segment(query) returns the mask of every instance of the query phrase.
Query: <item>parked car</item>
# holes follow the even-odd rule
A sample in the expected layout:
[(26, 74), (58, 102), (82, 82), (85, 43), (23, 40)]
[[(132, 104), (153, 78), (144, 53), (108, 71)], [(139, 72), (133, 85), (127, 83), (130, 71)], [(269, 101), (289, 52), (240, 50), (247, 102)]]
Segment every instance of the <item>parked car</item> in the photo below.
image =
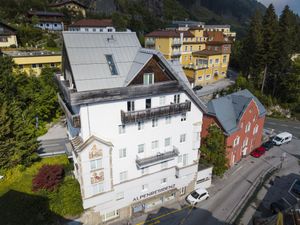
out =
[(186, 201), (190, 204), (194, 206), (195, 205), (200, 202), (209, 198), (209, 194), (207, 190), (203, 188), (199, 188), (197, 189), (192, 192), (186, 197)]
[(270, 204), (270, 209), (273, 214), (276, 214), (280, 212), (284, 211), (289, 208), (290, 208), (290, 206), (292, 205), (288, 204), (288, 202), (281, 198), (281, 199), (277, 201)]
[(197, 91), (203, 88), (204, 87), (200, 85), (196, 85), (198, 86), (193, 87), (193, 91)]
[(265, 154), (266, 149), (264, 147), (260, 147), (256, 149), (253, 151), (252, 151), (250, 155), (256, 158), (258, 158), (262, 156), (264, 154)]
[(296, 181), (293, 185), (291, 189), (291, 192), (298, 198), (300, 198), (300, 180), (296, 180)]
[(275, 145), (279, 146), (285, 143), (289, 143), (292, 139), (292, 134), (291, 134), (287, 132), (282, 132), (284, 133), (281, 133), (275, 136), (272, 140), (274, 144)]
[(274, 145), (273, 141), (271, 140), (268, 141), (262, 144), (262, 148), (263, 146), (266, 150), (267, 151), (271, 149)]

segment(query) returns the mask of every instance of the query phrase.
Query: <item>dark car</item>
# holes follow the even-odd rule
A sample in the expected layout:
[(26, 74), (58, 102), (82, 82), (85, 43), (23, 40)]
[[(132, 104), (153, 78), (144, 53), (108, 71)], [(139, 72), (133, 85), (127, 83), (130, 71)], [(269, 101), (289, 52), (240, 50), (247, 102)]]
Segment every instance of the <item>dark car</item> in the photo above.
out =
[(196, 85), (198, 86), (193, 87), (193, 91), (197, 91), (203, 88), (204, 87), (200, 85)]
[(292, 187), (291, 192), (298, 198), (300, 198), (300, 180), (297, 180)]
[(270, 204), (270, 209), (273, 214), (276, 214), (280, 212), (284, 211), (289, 208), (290, 208), (290, 205), (283, 199), (281, 199), (277, 201)]
[(271, 149), (274, 145), (275, 144), (271, 141), (273, 140), (270, 140), (262, 144), (262, 148), (263, 146), (266, 150), (267, 151)]
[(256, 158), (258, 158), (262, 156), (264, 154), (265, 154), (266, 149), (264, 147), (260, 147), (256, 149), (250, 153), (250, 155)]

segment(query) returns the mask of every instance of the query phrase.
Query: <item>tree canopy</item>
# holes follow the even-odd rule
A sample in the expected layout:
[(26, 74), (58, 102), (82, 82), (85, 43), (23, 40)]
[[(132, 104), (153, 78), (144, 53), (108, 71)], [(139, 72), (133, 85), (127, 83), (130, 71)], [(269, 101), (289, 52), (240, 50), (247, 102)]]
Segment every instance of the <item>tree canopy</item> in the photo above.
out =
[(19, 164), (28, 165), (37, 158), (36, 151), (38, 147), (37, 137), (44, 131), (45, 125), (58, 115), (59, 109), (56, 97), (57, 88), (53, 78), (53, 70), (45, 68), (40, 77), (33, 76), (22, 73), (17, 70), (13, 73), (13, 63), (10, 57), (0, 57), (0, 137), (0, 169), (15, 166)]

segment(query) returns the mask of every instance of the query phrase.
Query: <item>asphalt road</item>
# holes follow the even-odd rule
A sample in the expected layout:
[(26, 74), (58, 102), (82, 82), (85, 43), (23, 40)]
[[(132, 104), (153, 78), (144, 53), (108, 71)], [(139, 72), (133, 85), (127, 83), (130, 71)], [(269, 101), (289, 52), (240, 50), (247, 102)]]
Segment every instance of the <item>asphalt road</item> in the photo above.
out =
[[(157, 224), (162, 225), (193, 225), (197, 224), (206, 225), (223, 225), (242, 198), (253, 184), (264, 172), (272, 167), (280, 164), (283, 152), (287, 152), (287, 161), (291, 157), (300, 157), (300, 140), (298, 139), (300, 136), (300, 123), (292, 121), (285, 121), (267, 118), (265, 125), (266, 128), (273, 129), (275, 133), (279, 133), (285, 131), (291, 132), (295, 136), (291, 143), (279, 147), (275, 147), (266, 153), (263, 157), (256, 159), (249, 156), (243, 160), (227, 172), (223, 178), (218, 180), (214, 180), (213, 185), (209, 190), (211, 197), (209, 200), (200, 203), (194, 210), (187, 206), (187, 205), (178, 210), (170, 208), (163, 208), (157, 213), (146, 220), (144, 224), (151, 225)], [(287, 171), (289, 170), (289, 164), (284, 165)]]
[(274, 129), (276, 133), (278, 133), (286, 131), (291, 133), (296, 138), (300, 139), (300, 122), (296, 121), (286, 120), (282, 120), (270, 118), (266, 118), (265, 124), (265, 128), (267, 128)]

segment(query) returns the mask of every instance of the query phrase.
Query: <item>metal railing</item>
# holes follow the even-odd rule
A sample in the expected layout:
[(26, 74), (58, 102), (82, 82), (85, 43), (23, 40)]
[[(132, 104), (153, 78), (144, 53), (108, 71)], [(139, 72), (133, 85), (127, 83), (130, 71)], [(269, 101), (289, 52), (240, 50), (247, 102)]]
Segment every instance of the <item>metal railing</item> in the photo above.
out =
[(263, 175), (257, 177), (253, 182), (253, 183), (242, 198), (233, 209), (230, 214), (225, 220), (225, 224), (237, 224), (237, 221), (242, 217), (248, 206), (252, 201), (261, 187), (266, 181), (268, 179), (278, 170), (280, 169), (281, 165), (280, 163), (279, 165), (270, 168), (264, 171)]
[(156, 155), (144, 158), (139, 158), (137, 155), (136, 161), (137, 167), (141, 169), (146, 167), (158, 164), (164, 161), (168, 161), (173, 159), (175, 157), (179, 155), (179, 150), (175, 147), (173, 147), (173, 149), (174, 150), (161, 153), (157, 153)]
[(60, 96), (58, 93), (57, 97), (58, 95), (58, 102), (65, 114), (67, 118), (71, 123), (74, 128), (79, 128), (81, 125), (80, 119), (80, 115), (79, 114), (75, 114), (69, 109), (67, 105), (64, 101)]
[(172, 104), (165, 106), (155, 108), (151, 108), (143, 110), (128, 112), (121, 111), (121, 120), (123, 124), (137, 122), (151, 119), (166, 116), (177, 114), (184, 113), (191, 110), (191, 101), (188, 101), (188, 100), (183, 103)]

